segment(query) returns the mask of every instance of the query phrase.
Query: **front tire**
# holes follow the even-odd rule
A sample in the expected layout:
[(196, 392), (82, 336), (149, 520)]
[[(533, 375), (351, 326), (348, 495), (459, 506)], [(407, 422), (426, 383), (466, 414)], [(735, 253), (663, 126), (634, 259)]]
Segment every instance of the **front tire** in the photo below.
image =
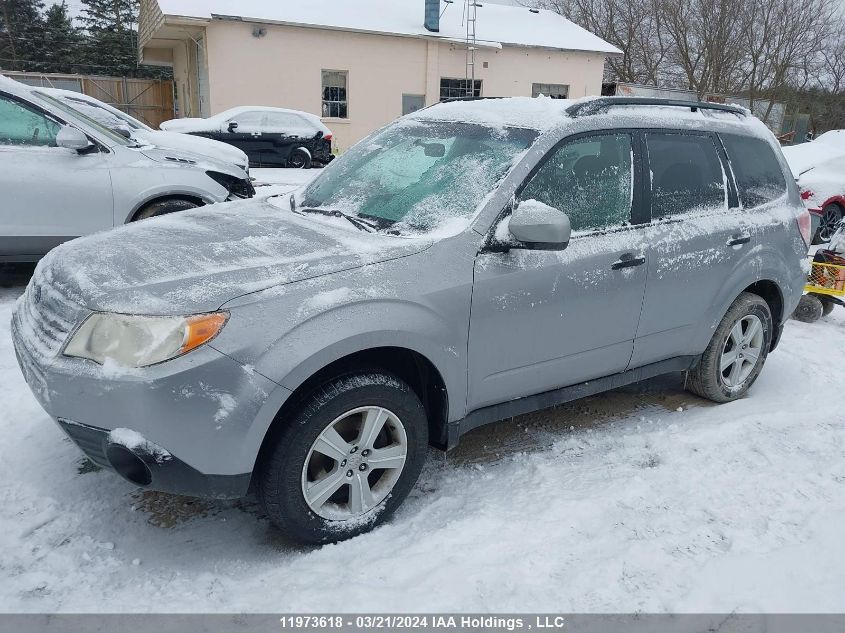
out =
[(296, 148), (291, 153), (288, 159), (288, 167), (296, 169), (309, 169), (312, 165), (312, 158), (309, 152), (303, 148)]
[(426, 456), (428, 437), (425, 410), (416, 394), (404, 381), (389, 373), (367, 372), (345, 375), (327, 383), (310, 396), (277, 435), (257, 470), (256, 489), (258, 498), (269, 518), (287, 534), (298, 541), (317, 544), (344, 540), (368, 531), (389, 518), (404, 500), (418, 479)]
[(729, 309), (717, 328), (698, 365), (689, 372), (687, 388), (695, 394), (719, 403), (729, 402), (741, 398), (756, 380), (765, 362), (772, 341), (773, 321), (769, 307), (765, 300), (753, 293), (742, 293)]

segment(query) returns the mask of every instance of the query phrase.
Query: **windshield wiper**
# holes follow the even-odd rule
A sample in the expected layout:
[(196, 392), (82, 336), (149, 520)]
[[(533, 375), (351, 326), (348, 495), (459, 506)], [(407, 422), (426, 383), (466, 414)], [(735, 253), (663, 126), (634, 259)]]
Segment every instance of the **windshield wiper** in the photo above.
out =
[(300, 207), (295, 210), (295, 212), (308, 213), (313, 213), (331, 217), (338, 217), (346, 219), (348, 221), (361, 231), (370, 232), (376, 232), (378, 227), (359, 218), (342, 212), (338, 210), (334, 210), (315, 208)]

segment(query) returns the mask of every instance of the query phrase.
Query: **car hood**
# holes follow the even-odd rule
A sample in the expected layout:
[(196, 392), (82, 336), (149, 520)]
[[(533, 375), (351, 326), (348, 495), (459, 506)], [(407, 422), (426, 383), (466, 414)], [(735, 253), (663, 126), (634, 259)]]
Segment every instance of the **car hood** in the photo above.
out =
[(227, 174), (240, 179), (247, 179), (248, 175), (244, 169), (229, 161), (220, 160), (212, 156), (199, 154), (193, 151), (148, 145), (135, 148), (131, 148), (141, 153), (151, 160), (171, 166), (178, 166), (198, 168), (207, 171), (214, 171)]
[(182, 118), (163, 122), (159, 127), (165, 131), (186, 133), (191, 132), (213, 132), (219, 130), (219, 124), (209, 119), (199, 118)]
[(182, 151), (209, 157), (223, 162), (232, 163), (243, 169), (248, 168), (248, 158), (243, 151), (231, 145), (211, 139), (172, 132), (160, 131), (136, 130), (132, 135), (140, 141), (163, 148)]
[(313, 215), (303, 216), (281, 209), (270, 202), (253, 200), (197, 209), (143, 221), (71, 241), (51, 251), (39, 265), (44, 278), (60, 288), (66, 297), (92, 310), (135, 314), (162, 315), (199, 313), (217, 310), (226, 302), (245, 294), (410, 255), (429, 248), (431, 241), (360, 232), (344, 219)]

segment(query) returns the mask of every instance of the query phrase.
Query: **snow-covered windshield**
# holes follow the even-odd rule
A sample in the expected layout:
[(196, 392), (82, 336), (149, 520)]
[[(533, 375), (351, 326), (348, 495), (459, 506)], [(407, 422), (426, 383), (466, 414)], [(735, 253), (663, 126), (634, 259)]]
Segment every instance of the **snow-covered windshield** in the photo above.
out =
[(38, 91), (37, 93), (40, 98), (48, 102), (63, 113), (68, 114), (83, 122), (95, 130), (110, 141), (117, 145), (128, 146), (133, 145), (134, 141), (129, 140), (76, 109), (72, 108), (67, 104), (43, 92)]
[(70, 107), (96, 121), (102, 125), (110, 129), (114, 129), (124, 127), (133, 130), (139, 130), (144, 129), (138, 121), (127, 115), (120, 116), (114, 112), (94, 103), (79, 99), (67, 96), (62, 96), (61, 100), (68, 104)]
[(519, 155), (528, 148), (538, 135), (537, 131), (519, 128), (496, 128), (468, 123), (404, 120), (379, 132), (372, 137), (356, 145), (337, 160), (303, 192), (298, 206), (356, 215), (403, 233), (427, 233), (456, 220), (471, 218), (484, 198), (507, 172)]

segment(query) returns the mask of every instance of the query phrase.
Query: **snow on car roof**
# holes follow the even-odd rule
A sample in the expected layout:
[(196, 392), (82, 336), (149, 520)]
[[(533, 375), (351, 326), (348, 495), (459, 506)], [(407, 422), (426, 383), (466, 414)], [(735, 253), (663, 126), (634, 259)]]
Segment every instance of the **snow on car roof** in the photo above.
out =
[(784, 147), (783, 153), (795, 177), (799, 176), (805, 172), (821, 165), (831, 160), (845, 156), (845, 138), (841, 144), (834, 142), (829, 138), (822, 140), (821, 138), (814, 141), (797, 145)]
[(17, 81), (4, 75), (0, 74), (0, 89), (18, 93), (28, 92), (31, 90), (30, 86)]
[(595, 127), (595, 122), (599, 120), (612, 127), (629, 127), (658, 128), (667, 126), (695, 129), (705, 128), (756, 136), (773, 140), (772, 134), (756, 117), (703, 109), (693, 111), (689, 108), (658, 104), (646, 104), (636, 105), (619, 103), (605, 112), (592, 115), (571, 116), (566, 112), (571, 106), (603, 98), (594, 96), (571, 100), (539, 96), (535, 98), (528, 97), (487, 98), (449, 101), (436, 104), (405, 116), (405, 120), (429, 120), (470, 122), (496, 128), (513, 127), (529, 128), (545, 132), (562, 126), (581, 125), (585, 128)]
[(845, 145), (845, 130), (839, 129), (830, 130), (819, 135), (814, 142), (835, 143)]
[(298, 115), (306, 119), (315, 124), (318, 128), (322, 128), (323, 124), (318, 116), (308, 112), (286, 108), (267, 106), (236, 106), (208, 118), (216, 120), (224, 120), (244, 112), (253, 112), (257, 111), (264, 112), (273, 112), (286, 113)]
[[(357, 0), (353, 2), (344, 0), (240, 0), (236, 4), (230, 0), (157, 0), (162, 12), (166, 15), (205, 19), (235, 17), (257, 21), (416, 37), (421, 36), (463, 41), (466, 37), (466, 25), (463, 18), (462, 3), (441, 3), (440, 33), (432, 33), (423, 28), (424, 4), (422, 0)], [(600, 38), (556, 13), (545, 10), (532, 10), (522, 7), (484, 3), (478, 8), (477, 39), (479, 44), (497, 47), (504, 45), (524, 46), (606, 53), (611, 55), (622, 54), (618, 49)]]
[(546, 97), (512, 97), (499, 99), (487, 99), (461, 100), (442, 102), (407, 115), (407, 119), (450, 121), (457, 121), (481, 124), (496, 128), (509, 127), (518, 127), (545, 130), (561, 124), (567, 116), (566, 109), (575, 103), (573, 100), (557, 99)]

